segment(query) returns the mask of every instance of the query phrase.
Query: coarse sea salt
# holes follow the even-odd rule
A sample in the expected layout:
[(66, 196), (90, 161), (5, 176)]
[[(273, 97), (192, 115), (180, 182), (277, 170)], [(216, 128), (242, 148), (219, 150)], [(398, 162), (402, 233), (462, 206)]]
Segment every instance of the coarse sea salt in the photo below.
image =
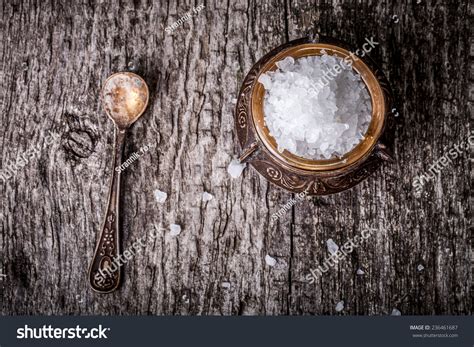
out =
[(312, 160), (330, 159), (341, 156), (350, 151), (363, 140), (371, 120), (371, 100), (367, 89), (359, 74), (340, 57), (324, 54), (320, 56), (311, 56), (295, 59), (288, 57), (276, 63), (278, 67), (276, 71), (270, 71), (260, 75), (258, 80), (265, 87), (264, 108), (265, 124), (276, 141), (280, 152), (287, 150), (296, 155)]
[(213, 199), (213, 195), (207, 192), (203, 192), (202, 195), (202, 201), (207, 202)]
[(233, 179), (240, 177), (240, 176), (245, 168), (246, 167), (246, 163), (240, 163), (239, 160), (235, 159), (233, 159), (229, 164), (227, 171), (231, 176)]
[(168, 196), (166, 192), (161, 191), (157, 189), (154, 192), (155, 198), (158, 203), (164, 203), (166, 201), (167, 197)]
[(344, 308), (344, 301), (341, 301), (337, 303), (335, 309), (337, 312), (341, 312)]
[(181, 226), (177, 224), (170, 224), (170, 235), (174, 237), (174, 236), (178, 236), (181, 232)]
[(328, 251), (333, 255), (339, 250), (339, 247), (331, 238), (327, 240), (326, 243)]
[(269, 255), (268, 254), (265, 256), (265, 260), (266, 264), (272, 267), (273, 267), (277, 264), (277, 260)]
[(393, 308), (391, 315), (394, 316), (401, 316), (401, 311), (397, 310), (399, 309)]

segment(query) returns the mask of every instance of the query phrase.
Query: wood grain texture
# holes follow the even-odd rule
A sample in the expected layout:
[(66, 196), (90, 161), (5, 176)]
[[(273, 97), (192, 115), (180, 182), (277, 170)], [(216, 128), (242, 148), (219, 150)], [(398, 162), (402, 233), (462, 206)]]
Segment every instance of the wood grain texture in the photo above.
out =
[[(168, 314), (265, 315), (336, 314), (335, 304), (344, 299), (346, 308), (338, 314), (390, 314), (395, 307), (404, 314), (472, 314), (471, 207), (472, 164), (467, 150), (424, 188), (421, 198), (414, 195), (411, 182), (456, 143), (467, 140), (473, 108), (473, 43), (470, 33), (468, 4), (443, 1), (356, 2), (348, 1), (252, 1), (203, 2), (205, 8), (169, 34), (164, 30), (201, 2), (119, 1), (115, 2), (0, 1), (0, 43), (1, 171), (23, 154), (39, 149), (10, 179), (1, 181), (0, 272), (1, 314)], [(257, 59), (276, 46), (302, 36), (311, 28), (359, 47), (367, 36), (381, 43), (369, 54), (381, 65), (393, 87), (399, 106), (393, 148), (397, 163), (386, 166), (356, 188), (334, 196), (307, 198), (272, 225), (269, 218), (293, 196), (271, 185), (249, 167), (239, 179), (231, 179), (226, 170), (229, 161), (240, 152), (234, 130), (233, 109), (241, 81)], [(122, 173), (122, 208), (123, 248), (127, 249), (141, 236), (147, 243), (124, 268), (124, 282), (119, 291), (109, 295), (95, 295), (87, 284), (86, 274), (103, 218), (111, 170), (113, 127), (99, 103), (100, 87), (109, 74), (132, 68), (146, 79), (152, 95), (147, 113), (132, 127), (125, 149), (125, 160), (146, 145), (154, 146)], [(340, 245), (369, 227), (378, 231), (334, 268), (309, 285), (304, 277), (328, 256), (326, 240), (331, 238)], [(169, 193), (166, 203), (158, 204), (153, 196), (155, 188)], [(181, 224), (183, 230), (177, 238), (169, 235), (169, 223)], [(164, 227), (155, 239), (149, 236), (155, 225)], [(273, 268), (264, 261), (267, 254), (278, 260)], [(205, 190), (215, 197), (206, 203), (200, 197)], [(58, 136), (50, 143), (46, 137), (49, 132)], [(366, 274), (355, 275), (360, 267)]]

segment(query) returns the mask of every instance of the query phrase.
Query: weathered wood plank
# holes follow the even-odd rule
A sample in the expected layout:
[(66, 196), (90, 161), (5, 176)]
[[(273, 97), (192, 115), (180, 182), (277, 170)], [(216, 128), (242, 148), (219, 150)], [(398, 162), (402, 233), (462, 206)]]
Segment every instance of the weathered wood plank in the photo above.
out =
[[(117, 3), (40, 3), (25, 1), (0, 1), (0, 101), (2, 125), (1, 170), (24, 153), (40, 145), (39, 154), (1, 185), (0, 271), (7, 276), (0, 281), (1, 314), (334, 314), (337, 301), (346, 301), (345, 314), (389, 314), (395, 307), (405, 314), (467, 314), (471, 312), (470, 192), (472, 178), (467, 150), (438, 179), (427, 184), (420, 199), (411, 190), (412, 179), (443, 154), (443, 149), (467, 138), (472, 105), (468, 105), (469, 28), (467, 4), (429, 3), (423, 0), (419, 4), (403, 2), (391, 5), (368, 2), (247, 1), (203, 3), (206, 7), (171, 33), (164, 30), (201, 3), (136, 1)], [(372, 36), (381, 44), (371, 53), (385, 71), (399, 99), (400, 116), (395, 129), (394, 151), (397, 161), (351, 191), (328, 197), (308, 198), (273, 225), (269, 217), (293, 196), (269, 184), (250, 167), (235, 181), (226, 172), (227, 164), (239, 151), (233, 128), (233, 107), (242, 79), (259, 57), (287, 40), (301, 37), (314, 26), (325, 34), (347, 41), (356, 47)], [(125, 150), (126, 159), (145, 145), (154, 146), (123, 172), (123, 248), (128, 249), (138, 238), (145, 237), (146, 246), (125, 266), (124, 284), (118, 292), (103, 297), (93, 293), (86, 282), (86, 273), (104, 213), (111, 167), (113, 128), (99, 104), (100, 86), (109, 74), (132, 67), (150, 84), (151, 98), (148, 111), (131, 130)], [(377, 233), (312, 285), (304, 277), (328, 256), (325, 243), (330, 237), (340, 245), (366, 228), (377, 228)], [(155, 188), (169, 193), (166, 203), (158, 204), (153, 196)], [(183, 232), (177, 237), (169, 236), (169, 223), (181, 224)], [(208, 203), (200, 199), (204, 190), (215, 195)], [(155, 239), (149, 236), (155, 225), (164, 227)], [(266, 254), (278, 260), (273, 268), (265, 263)], [(46, 137), (48, 132), (60, 136), (49, 145)], [(361, 277), (354, 273), (359, 267), (366, 272)]]

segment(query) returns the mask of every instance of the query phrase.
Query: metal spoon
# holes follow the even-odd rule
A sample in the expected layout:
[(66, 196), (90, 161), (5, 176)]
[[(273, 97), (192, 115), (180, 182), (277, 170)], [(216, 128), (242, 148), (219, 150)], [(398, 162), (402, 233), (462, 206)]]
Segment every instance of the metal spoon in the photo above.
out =
[(109, 293), (117, 289), (120, 283), (120, 265), (118, 259), (120, 253), (119, 224), (120, 170), (115, 170), (122, 164), (122, 156), (127, 129), (142, 115), (147, 106), (149, 98), (148, 86), (142, 78), (135, 74), (127, 72), (122, 72), (111, 75), (104, 84), (101, 95), (102, 103), (108, 115), (115, 124), (115, 139), (112, 183), (110, 185), (109, 195), (106, 215), (101, 232), (89, 270), (89, 281), (93, 290), (100, 293)]

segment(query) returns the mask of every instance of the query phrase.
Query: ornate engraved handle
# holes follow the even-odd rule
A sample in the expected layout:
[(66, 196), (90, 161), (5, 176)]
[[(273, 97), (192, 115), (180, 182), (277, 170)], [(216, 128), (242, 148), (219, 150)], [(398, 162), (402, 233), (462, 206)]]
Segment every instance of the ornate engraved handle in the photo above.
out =
[(255, 140), (247, 149), (244, 150), (238, 159), (240, 163), (243, 163), (247, 161), (252, 155), (256, 151), (259, 149), (257, 140), (256, 142)]
[(101, 232), (89, 270), (89, 281), (93, 290), (99, 293), (109, 293), (117, 289), (120, 283), (120, 266), (117, 260), (120, 252), (119, 227), (119, 209), (120, 187), (120, 169), (115, 169), (121, 167), (123, 149), (125, 140), (126, 133), (126, 129), (120, 129), (116, 127), (115, 132), (114, 160), (112, 181), (110, 185), (109, 195), (106, 215)]

